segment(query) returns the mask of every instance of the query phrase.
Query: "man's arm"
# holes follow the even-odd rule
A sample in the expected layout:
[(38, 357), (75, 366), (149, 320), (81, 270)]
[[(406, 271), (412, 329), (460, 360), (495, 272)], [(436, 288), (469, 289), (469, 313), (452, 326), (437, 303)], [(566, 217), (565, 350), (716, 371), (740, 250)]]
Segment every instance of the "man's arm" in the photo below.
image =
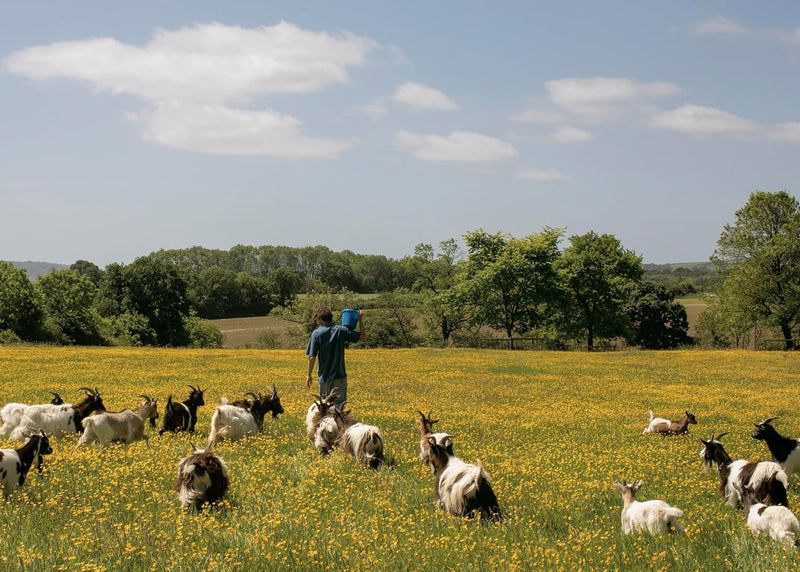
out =
[(316, 356), (308, 356), (308, 370), (306, 382), (307, 387), (310, 387), (311, 385), (313, 371), (316, 360)]

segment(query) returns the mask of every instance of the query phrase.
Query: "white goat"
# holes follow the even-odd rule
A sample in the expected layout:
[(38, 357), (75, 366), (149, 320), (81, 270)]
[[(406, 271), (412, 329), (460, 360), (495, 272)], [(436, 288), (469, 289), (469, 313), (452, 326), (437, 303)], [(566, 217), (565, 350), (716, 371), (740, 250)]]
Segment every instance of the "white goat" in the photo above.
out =
[(651, 409), (649, 413), (650, 418), (649, 425), (643, 430), (642, 434), (653, 433), (657, 433), (663, 435), (680, 435), (688, 433), (688, 424), (697, 424), (695, 415), (687, 410), (682, 419), (676, 421), (655, 417)]
[(40, 472), (41, 471), (42, 461), (42, 456), (53, 453), (46, 433), (39, 431), (28, 436), (24, 445), (17, 449), (0, 449), (0, 484), (3, 488), (6, 498), (24, 483), (30, 468), (35, 461)]
[(175, 489), (178, 493), (183, 508), (201, 508), (204, 503), (213, 503), (222, 499), (226, 493), (229, 485), (229, 475), (228, 468), (223, 459), (209, 449), (195, 451), (180, 461), (178, 465)]
[(340, 432), (336, 419), (336, 412), (335, 408), (336, 394), (333, 389), (326, 397), (319, 396), (315, 396), (315, 401), (309, 406), (306, 416), (306, 420), (307, 436), (317, 450), (325, 455), (331, 452), (339, 436)]
[(636, 531), (646, 531), (652, 534), (658, 534), (669, 531), (685, 535), (685, 531), (677, 519), (683, 516), (683, 511), (660, 500), (652, 500), (641, 502), (635, 499), (636, 493), (644, 482), (640, 480), (637, 484), (629, 483), (625, 484), (615, 480), (615, 484), (622, 494), (623, 506), (621, 515), (622, 531), (626, 535)]
[(365, 424), (355, 420), (352, 416), (350, 410), (344, 411), (344, 405), (348, 402), (342, 402), (340, 411), (336, 411), (336, 422), (340, 433), (336, 443), (344, 452), (354, 456), (362, 466), (376, 469), (384, 462), (384, 447), (383, 438), (378, 427)]
[(155, 430), (155, 421), (158, 417), (157, 400), (151, 396), (140, 395), (146, 401), (135, 411), (128, 409), (118, 412), (107, 412), (84, 418), (82, 424), (84, 431), (75, 449), (83, 445), (98, 442), (105, 446), (114, 441), (126, 443), (148, 438), (144, 433), (145, 423), (149, 420), (151, 429)]
[(244, 407), (230, 404), (226, 398), (222, 397), (222, 404), (216, 407), (211, 419), (211, 429), (208, 440), (208, 448), (225, 439), (234, 440), (240, 439), (250, 435), (256, 435), (258, 432), (258, 426), (252, 413)]
[(28, 434), (40, 430), (57, 437), (81, 431), (81, 421), (94, 411), (104, 411), (105, 407), (97, 389), (79, 388), (86, 392), (86, 396), (80, 403), (56, 405), (48, 404), (26, 406), (22, 404), (8, 404), (0, 413), (3, 423), (0, 433), (0, 437), (23, 441)]
[(744, 512), (748, 526), (754, 534), (759, 535), (766, 532), (773, 539), (781, 543), (788, 548), (795, 549), (797, 540), (800, 535), (800, 523), (795, 515), (785, 506), (768, 506), (762, 503), (758, 502), (755, 490), (747, 485), (741, 488), (737, 485), (742, 501)]

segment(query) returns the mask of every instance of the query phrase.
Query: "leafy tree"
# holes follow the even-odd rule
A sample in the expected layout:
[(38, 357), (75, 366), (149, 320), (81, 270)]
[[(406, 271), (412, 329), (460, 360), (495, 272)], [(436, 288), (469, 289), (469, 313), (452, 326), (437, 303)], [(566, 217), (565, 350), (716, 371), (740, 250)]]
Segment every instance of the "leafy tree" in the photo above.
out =
[(35, 288), (40, 297), (46, 317), (46, 326), (51, 337), (60, 343), (71, 344), (99, 344), (103, 342), (100, 332), (100, 317), (93, 305), (97, 288), (89, 277), (72, 270), (58, 270), (40, 277), (36, 283)]
[(629, 318), (630, 330), (627, 338), (629, 343), (648, 349), (665, 349), (674, 348), (689, 342), (688, 329), (689, 327), (687, 313), (684, 306), (674, 301), (674, 297), (666, 287), (650, 282), (643, 282), (634, 286), (629, 295), (629, 299), (625, 306), (625, 311)]
[(735, 223), (725, 225), (717, 244), (712, 260), (720, 266), (725, 276), (724, 295), (738, 299), (740, 304), (751, 307), (764, 324), (778, 327), (782, 333), (786, 350), (796, 346), (791, 333), (800, 321), (800, 206), (796, 198), (785, 191), (774, 193), (756, 191), (750, 195), (748, 202), (735, 213)]
[(623, 308), (630, 284), (640, 280), (643, 272), (640, 256), (623, 248), (619, 240), (612, 235), (606, 234), (599, 235), (592, 231), (585, 234), (570, 237), (570, 246), (565, 249), (561, 258), (556, 263), (568, 296), (564, 318), (565, 326), (586, 336), (588, 350), (593, 350), (595, 337), (610, 337), (625, 334), (626, 316)]
[(80, 275), (88, 277), (95, 286), (99, 285), (103, 272), (96, 264), (85, 260), (78, 260), (70, 266), (69, 269), (76, 272)]
[(237, 272), (223, 268), (208, 268), (198, 273), (192, 281), (188, 294), (193, 306), (201, 318), (215, 319), (241, 316), (242, 298), (241, 285), (237, 280)]
[(477, 312), (476, 318), (480, 323), (505, 332), (509, 342), (509, 347), (513, 347), (512, 337), (514, 333), (521, 334), (545, 323), (549, 315), (549, 308), (558, 297), (557, 280), (554, 265), (559, 256), (558, 243), (563, 234), (563, 230), (546, 228), (541, 233), (519, 238), (514, 238), (499, 232), (491, 235), (481, 229), (464, 234), (468, 255), (464, 276), (464, 282)]
[(304, 282), (301, 276), (289, 267), (283, 266), (271, 271), (267, 277), (267, 283), (274, 305), (285, 306), (293, 300), (297, 294), (301, 292)]
[(24, 340), (35, 340), (41, 333), (43, 314), (39, 301), (33, 286), (24, 270), (15, 268), (11, 263), (0, 261), (0, 331), (9, 330)]

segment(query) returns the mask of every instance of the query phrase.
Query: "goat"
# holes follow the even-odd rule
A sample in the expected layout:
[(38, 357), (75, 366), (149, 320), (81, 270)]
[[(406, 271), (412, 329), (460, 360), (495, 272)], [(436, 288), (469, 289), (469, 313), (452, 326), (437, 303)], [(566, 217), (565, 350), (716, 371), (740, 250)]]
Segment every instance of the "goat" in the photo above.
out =
[(345, 411), (344, 406), (348, 401), (340, 403), (340, 409), (335, 412), (335, 419), (340, 433), (336, 443), (344, 452), (354, 456), (362, 466), (376, 469), (384, 462), (384, 447), (383, 438), (379, 429), (375, 426), (365, 424), (353, 419), (350, 409)]
[[(428, 437), (434, 437), (439, 445), (443, 445), (448, 434), (444, 433), (433, 433), (433, 425), (439, 421), (439, 419), (432, 419), (430, 411), (427, 416), (422, 412), (418, 410), (421, 418), (415, 421), (420, 430), (420, 453), (419, 457), (420, 461), (426, 465), (431, 466), (431, 471), (434, 472), (430, 462), (430, 446), (428, 442)], [(452, 444), (452, 438), (449, 442), (448, 454), (453, 455)]]
[(42, 469), (42, 456), (52, 453), (48, 435), (41, 431), (26, 435), (26, 440), (23, 446), (17, 449), (0, 449), (0, 483), (3, 487), (5, 498), (25, 483), (28, 472), (35, 460), (40, 473)]
[(502, 520), (503, 516), (500, 510), (498, 501), (491, 485), (491, 479), (479, 460), (475, 465), (466, 463), (459, 458), (449, 453), (448, 450), (452, 450), (452, 436), (446, 434), (441, 445), (434, 436), (427, 437), (430, 450), (430, 463), (437, 478), (434, 491), (436, 499), (436, 504), (451, 514), (457, 516), (474, 516), (477, 512), (483, 518), (495, 521)]
[(58, 437), (70, 432), (82, 432), (81, 421), (95, 411), (105, 411), (105, 407), (97, 388), (91, 389), (84, 386), (78, 389), (86, 392), (86, 396), (81, 402), (74, 404), (53, 405), (49, 404), (25, 406), (6, 412), (0, 412), (3, 420), (3, 425), (0, 437), (7, 437), (13, 440), (21, 441), (32, 431), (40, 430)]
[(784, 437), (779, 434), (770, 423), (779, 417), (771, 417), (755, 425), (756, 428), (752, 434), (753, 439), (765, 441), (774, 461), (778, 462), (787, 474), (788, 477), (796, 473), (800, 473), (800, 440)]
[(622, 528), (623, 534), (627, 535), (637, 531), (646, 531), (652, 534), (659, 534), (665, 532), (685, 534), (685, 530), (680, 524), (677, 519), (683, 516), (683, 511), (670, 505), (662, 500), (637, 501), (635, 497), (637, 491), (641, 488), (643, 481), (636, 483), (622, 483), (616, 479), (615, 484), (621, 493), (623, 502), (623, 507), (621, 515)]
[(750, 462), (743, 459), (732, 461), (719, 439), (728, 433), (723, 433), (715, 438), (712, 432), (711, 439), (707, 440), (700, 439), (704, 446), (700, 454), (704, 461), (704, 467), (706, 471), (715, 464), (719, 473), (720, 484), (719, 489), (728, 506), (736, 508), (741, 505), (741, 497), (737, 488), (742, 489), (745, 485), (753, 488), (758, 501), (767, 504), (780, 504), (788, 507), (787, 491), (788, 477), (779, 464), (772, 461)]
[(145, 395), (140, 395), (145, 401), (137, 410), (126, 409), (119, 412), (106, 412), (84, 418), (82, 424), (84, 431), (75, 448), (76, 449), (82, 445), (98, 442), (104, 445), (114, 442), (128, 443), (147, 438), (144, 434), (145, 422), (149, 420), (151, 429), (155, 431), (155, 421), (158, 417), (157, 400), (151, 396)]
[(747, 525), (754, 534), (768, 533), (771, 538), (780, 542), (788, 548), (795, 549), (797, 540), (800, 535), (800, 523), (795, 515), (785, 506), (768, 506), (758, 501), (756, 492), (749, 486), (740, 487), (736, 485), (742, 499), (742, 503)]
[(204, 390), (189, 385), (191, 392), (187, 400), (180, 402), (173, 402), (172, 394), (169, 396), (164, 408), (164, 414), (161, 427), (159, 431), (159, 436), (168, 431), (173, 432), (183, 431), (194, 432), (197, 419), (197, 409), (201, 406), (205, 405), (204, 398)]
[(331, 390), (327, 396), (314, 396), (315, 400), (309, 407), (307, 411), (306, 420), (307, 436), (318, 451), (325, 455), (331, 452), (339, 436), (340, 432), (336, 419), (335, 405), (337, 397), (335, 390)]
[(643, 430), (642, 434), (653, 433), (657, 433), (661, 435), (679, 435), (688, 434), (688, 424), (697, 424), (696, 417), (692, 412), (686, 411), (683, 418), (677, 421), (673, 421), (661, 418), (655, 417), (652, 410), (649, 411), (650, 421), (648, 426)]
[[(19, 425), (20, 420), (28, 408), (36, 406), (19, 403), (8, 403), (0, 411), (0, 423), (3, 427), (0, 427), (0, 437), (4, 438), (8, 438), (12, 430)], [(55, 406), (64, 404), (63, 398), (57, 392), (50, 392), (52, 396), (49, 405)]]
[(60, 405), (64, 404), (63, 398), (59, 394), (55, 392), (51, 392), (52, 398), (50, 402), (48, 402), (52, 405)]
[(222, 404), (216, 407), (211, 420), (211, 430), (208, 440), (209, 448), (223, 439), (237, 440), (248, 435), (255, 435), (260, 431), (266, 413), (271, 411), (273, 418), (284, 411), (277, 393), (273, 386), (272, 394), (268, 397), (250, 392), (244, 395), (251, 395), (253, 400), (240, 400), (230, 404), (226, 398), (222, 398)]
[(212, 504), (221, 500), (225, 495), (229, 486), (229, 474), (227, 465), (222, 458), (208, 448), (197, 450), (179, 461), (174, 489), (178, 493), (183, 509), (193, 508), (200, 509), (204, 503)]

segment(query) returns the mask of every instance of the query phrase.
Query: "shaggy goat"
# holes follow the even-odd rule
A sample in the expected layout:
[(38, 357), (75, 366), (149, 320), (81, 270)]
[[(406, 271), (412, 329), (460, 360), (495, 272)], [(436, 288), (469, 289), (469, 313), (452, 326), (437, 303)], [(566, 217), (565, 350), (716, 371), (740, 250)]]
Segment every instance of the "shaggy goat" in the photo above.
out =
[(317, 450), (326, 455), (331, 452), (339, 436), (340, 431), (336, 419), (336, 415), (335, 404), (337, 396), (335, 390), (331, 390), (327, 396), (315, 396), (315, 401), (309, 406), (306, 416), (306, 420), (307, 436)]
[(226, 493), (229, 485), (229, 475), (228, 468), (223, 459), (209, 449), (195, 451), (178, 462), (177, 475), (174, 488), (178, 493), (183, 508), (195, 508), (200, 509), (204, 503), (212, 504), (222, 499)]
[(745, 486), (740, 489), (737, 485), (741, 497), (744, 512), (748, 526), (754, 534), (768, 533), (771, 538), (782, 543), (788, 548), (795, 549), (797, 540), (800, 533), (800, 523), (795, 515), (786, 506), (768, 506), (758, 501), (756, 493), (751, 487)]
[(741, 497), (738, 491), (748, 486), (753, 489), (757, 500), (766, 504), (780, 504), (788, 507), (787, 493), (788, 477), (779, 464), (772, 461), (751, 462), (741, 459), (733, 461), (724, 449), (719, 439), (728, 433), (723, 433), (715, 438), (712, 433), (711, 439), (707, 440), (700, 439), (704, 447), (700, 454), (704, 461), (704, 467), (706, 471), (714, 464), (719, 472), (720, 485), (719, 489), (728, 506), (736, 507), (741, 505)]
[(240, 439), (248, 435), (257, 435), (262, 425), (266, 413), (271, 411), (273, 418), (284, 411), (274, 387), (271, 396), (263, 396), (260, 392), (257, 396), (251, 392), (246, 393), (254, 398), (250, 400), (239, 400), (230, 404), (226, 398), (222, 398), (222, 404), (216, 407), (211, 420), (211, 430), (208, 440), (209, 448), (223, 439), (235, 440)]
[(491, 486), (491, 479), (479, 460), (475, 465), (466, 463), (448, 452), (452, 447), (452, 436), (446, 435), (441, 445), (433, 436), (427, 437), (430, 448), (430, 462), (437, 477), (434, 490), (436, 499), (436, 504), (451, 514), (457, 516), (472, 516), (479, 512), (482, 518), (495, 521), (503, 519), (497, 498)]
[(191, 392), (188, 398), (182, 402), (173, 402), (172, 395), (169, 395), (167, 402), (164, 408), (164, 414), (161, 427), (159, 431), (159, 436), (168, 431), (173, 432), (183, 431), (194, 432), (197, 419), (197, 411), (198, 407), (205, 405), (204, 398), (204, 390), (189, 385)]
[(638, 531), (646, 531), (652, 534), (659, 534), (665, 532), (685, 534), (685, 530), (680, 524), (677, 519), (683, 516), (683, 511), (670, 505), (662, 500), (637, 501), (635, 497), (637, 491), (641, 488), (643, 481), (636, 483), (622, 483), (617, 480), (615, 484), (621, 493), (623, 502), (623, 507), (621, 515), (622, 530), (625, 535)]
[(48, 404), (27, 406), (20, 404), (8, 404), (0, 413), (3, 423), (0, 429), (0, 438), (7, 438), (20, 441), (24, 440), (25, 436), (33, 431), (41, 430), (48, 434), (52, 434), (59, 437), (67, 433), (82, 431), (81, 421), (95, 411), (105, 411), (105, 407), (97, 388), (91, 389), (86, 387), (78, 388), (86, 392), (86, 396), (80, 403), (55, 405)]
[[(420, 453), (419, 458), (421, 462), (431, 467), (433, 473), (433, 468), (430, 462), (430, 446), (428, 441), (428, 437), (434, 437), (439, 445), (443, 445), (447, 436), (453, 437), (445, 433), (433, 433), (433, 425), (439, 421), (439, 419), (433, 419), (430, 411), (427, 416), (419, 410), (418, 412), (422, 418), (416, 420), (416, 423), (420, 430)], [(452, 443), (452, 439), (447, 442), (450, 443), (448, 453), (453, 456)]]
[(353, 418), (350, 410), (344, 410), (346, 401), (340, 404), (341, 409), (336, 411), (336, 422), (339, 429), (339, 436), (336, 443), (343, 451), (355, 457), (362, 466), (376, 469), (384, 462), (384, 445), (382, 436), (379, 429), (375, 426), (365, 424), (358, 421)]
[(796, 473), (800, 473), (800, 440), (789, 438), (781, 436), (770, 423), (779, 417), (771, 417), (755, 425), (756, 428), (752, 434), (753, 439), (765, 441), (767, 446), (771, 453), (774, 461), (778, 462), (787, 474), (789, 476)]
[(25, 444), (17, 449), (0, 449), (0, 483), (3, 487), (6, 498), (24, 483), (31, 466), (36, 460), (38, 471), (42, 471), (42, 456), (53, 453), (47, 436), (42, 430), (27, 436)]
[(652, 410), (649, 411), (650, 419), (649, 425), (643, 430), (642, 434), (653, 433), (657, 433), (662, 435), (679, 435), (688, 434), (688, 424), (697, 424), (695, 416), (692, 412), (686, 411), (682, 419), (677, 421), (673, 421), (661, 418), (655, 417)]
[(82, 445), (97, 442), (106, 445), (114, 441), (128, 443), (147, 438), (144, 434), (145, 422), (149, 420), (151, 429), (155, 430), (155, 421), (158, 417), (157, 400), (151, 396), (145, 395), (140, 395), (145, 401), (137, 410), (126, 409), (119, 412), (106, 412), (91, 416), (83, 419), (82, 424), (84, 431), (75, 449)]

